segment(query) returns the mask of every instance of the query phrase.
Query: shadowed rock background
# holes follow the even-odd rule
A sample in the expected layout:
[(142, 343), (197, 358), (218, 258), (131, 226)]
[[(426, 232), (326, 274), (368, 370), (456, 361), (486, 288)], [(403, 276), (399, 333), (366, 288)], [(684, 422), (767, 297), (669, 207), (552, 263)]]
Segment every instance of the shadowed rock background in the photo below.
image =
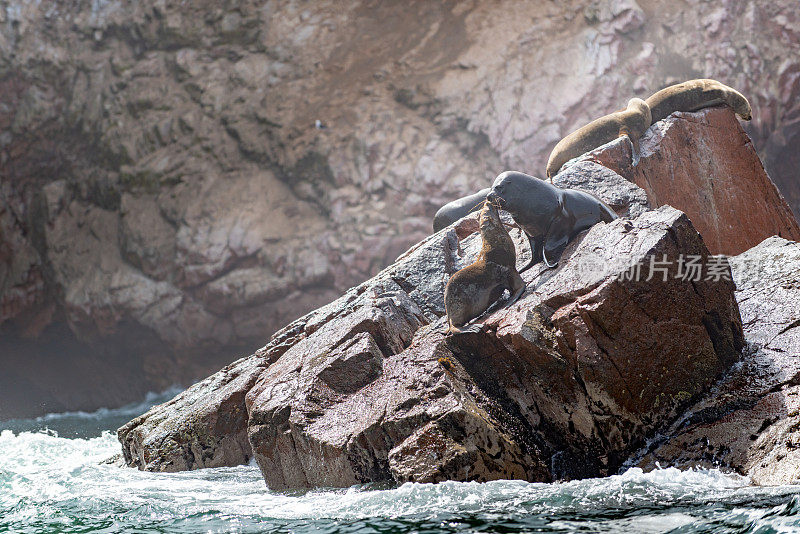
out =
[(714, 77), (746, 94), (753, 106), (753, 121), (744, 125), (770, 174), (796, 213), (800, 212), (800, 5), (796, 2), (676, 2), (667, 9), (655, 1), (481, 2), (191, 2), (117, 0), (96, 2), (0, 2), (0, 362), (0, 418), (120, 404), (175, 383), (186, 384), (263, 345), (275, 330), (375, 273), (429, 233), (432, 213), (444, 202), (487, 186), (499, 171), (510, 168), (541, 176), (549, 151), (562, 136), (595, 117), (623, 107), (631, 96), (645, 97), (668, 84), (696, 77)]

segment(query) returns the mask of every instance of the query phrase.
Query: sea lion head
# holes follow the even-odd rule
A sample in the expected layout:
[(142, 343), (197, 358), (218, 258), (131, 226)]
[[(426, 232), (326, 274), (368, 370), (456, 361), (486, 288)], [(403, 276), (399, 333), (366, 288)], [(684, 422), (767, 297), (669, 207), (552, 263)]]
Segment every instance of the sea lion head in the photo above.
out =
[(514, 205), (516, 199), (524, 198), (528, 195), (531, 188), (539, 186), (534, 182), (546, 183), (533, 177), (520, 172), (512, 171), (505, 171), (497, 176), (487, 197), (489, 202), (501, 208), (510, 211), (509, 207)]
[(735, 99), (735, 103), (734, 110), (736, 114), (740, 116), (743, 120), (750, 121), (752, 117), (751, 112), (751, 108), (749, 103), (746, 98), (743, 97)]
[(627, 109), (631, 109), (641, 111), (639, 112), (645, 113), (649, 111), (649, 107), (647, 103), (642, 99), (634, 97), (628, 101), (627, 105)]
[(560, 204), (561, 189), (545, 181), (523, 173), (514, 171), (506, 171), (497, 176), (486, 199), (500, 208), (510, 213), (516, 222), (530, 235), (537, 235), (545, 232), (549, 226), (552, 214), (559, 210)]
[(480, 228), (484, 231), (492, 230), (498, 228), (502, 228), (502, 222), (499, 213), (497, 203), (486, 199), (480, 213), (479, 220)]
[(639, 98), (633, 98), (628, 101), (627, 108), (628, 111), (635, 111), (640, 118), (637, 122), (635, 134), (642, 135), (647, 130), (652, 122), (652, 114), (649, 105), (643, 100)]

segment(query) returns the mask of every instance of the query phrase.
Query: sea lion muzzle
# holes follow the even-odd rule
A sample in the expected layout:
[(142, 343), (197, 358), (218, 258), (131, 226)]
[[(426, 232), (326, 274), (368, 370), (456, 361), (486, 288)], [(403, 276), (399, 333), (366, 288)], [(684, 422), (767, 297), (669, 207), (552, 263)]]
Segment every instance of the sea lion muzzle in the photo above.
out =
[(493, 190), (486, 195), (486, 200), (492, 204), (500, 208), (503, 208), (505, 204), (505, 200), (501, 197)]

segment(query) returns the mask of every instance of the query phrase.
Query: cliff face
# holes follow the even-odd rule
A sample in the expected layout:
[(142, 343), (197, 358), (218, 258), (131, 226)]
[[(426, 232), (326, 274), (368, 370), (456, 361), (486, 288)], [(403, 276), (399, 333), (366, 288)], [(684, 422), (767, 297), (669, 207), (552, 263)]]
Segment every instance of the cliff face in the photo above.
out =
[(552, 145), (579, 124), (623, 106), (630, 96), (645, 97), (666, 84), (696, 77), (715, 77), (745, 93), (753, 105), (753, 122), (745, 126), (774, 178), (797, 211), (800, 201), (796, 180), (798, 146), (800, 11), (795, 1), (764, 4), (684, 2), (666, 12), (657, 2), (499, 2), (394, 4), (351, 2), (134, 2), (115, 0), (102, 2), (4, 2), (0, 8), (0, 314), (5, 372), (0, 378), (0, 417), (122, 403), (150, 390), (199, 377), (260, 345), (276, 329), (370, 276), (429, 233), (431, 215), (444, 202), (486, 186), (499, 171), (512, 168), (540, 175)]

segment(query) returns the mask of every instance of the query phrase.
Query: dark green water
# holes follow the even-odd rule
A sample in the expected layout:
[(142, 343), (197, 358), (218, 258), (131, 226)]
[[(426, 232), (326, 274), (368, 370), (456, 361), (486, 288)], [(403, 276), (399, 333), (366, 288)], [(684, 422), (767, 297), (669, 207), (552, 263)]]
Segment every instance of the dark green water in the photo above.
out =
[[(146, 473), (101, 463), (121, 450), (111, 430), (147, 409), (145, 404), (114, 410), (104, 410), (91, 414), (64, 414), (29, 420), (0, 423), (0, 532), (157, 532), (174, 533), (221, 532), (350, 532), (355, 533), (424, 532), (590, 532), (759, 533), (800, 532), (800, 486), (761, 488), (751, 486), (746, 479), (712, 470), (683, 471), (664, 469), (646, 474), (634, 469), (615, 477), (554, 484), (534, 484), (510, 481), (487, 483), (406, 484), (399, 487), (356, 487), (348, 489), (290, 493), (269, 492), (255, 466), (214, 469), (175, 474)], [(166, 400), (176, 392), (149, 399), (149, 404)]]

